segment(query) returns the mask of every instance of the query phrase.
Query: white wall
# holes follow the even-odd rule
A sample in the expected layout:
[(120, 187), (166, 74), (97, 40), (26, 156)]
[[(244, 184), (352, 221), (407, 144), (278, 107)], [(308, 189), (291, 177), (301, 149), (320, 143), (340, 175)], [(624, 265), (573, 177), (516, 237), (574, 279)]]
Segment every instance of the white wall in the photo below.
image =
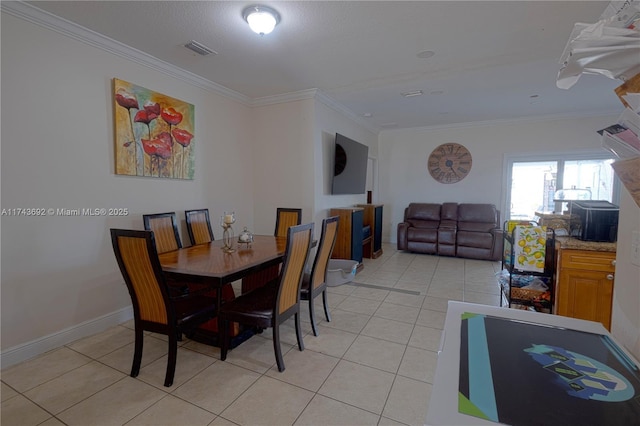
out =
[(631, 263), (631, 231), (640, 231), (640, 209), (627, 190), (623, 188), (621, 195), (617, 249), (614, 288), (614, 294), (612, 320), (612, 332), (633, 354), (636, 358), (640, 360), (640, 267)]
[[(247, 160), (252, 164), (251, 110), (237, 102), (57, 33), (2, 13), (2, 208), (56, 208), (123, 207), (130, 211), (126, 217), (2, 217), (2, 299), (1, 303), (2, 351), (14, 348), (127, 309), (130, 299), (115, 261), (109, 235), (110, 227), (142, 228), (142, 213), (177, 211), (182, 220), (184, 209), (208, 207), (215, 219), (225, 210), (235, 210), (239, 217), (253, 219), (253, 176), (251, 167), (243, 167)], [(193, 181), (116, 176), (114, 170), (112, 81), (114, 77), (169, 95), (195, 105), (195, 125), (196, 175)], [(184, 231), (182, 241), (189, 241)], [(218, 237), (221, 230), (213, 229)]]
[[(246, 195), (254, 198), (255, 233), (273, 234), (275, 228), (276, 212), (277, 207), (303, 208), (302, 223), (311, 221), (313, 217), (313, 148), (312, 144), (314, 99), (309, 99), (254, 108), (251, 125), (253, 129), (252, 139), (253, 153), (254, 193)], [(241, 169), (235, 173), (242, 173)]]
[[(600, 149), (602, 139), (595, 131), (616, 122), (617, 116), (595, 117), (479, 124), (437, 129), (410, 129), (381, 132), (379, 139), (379, 179), (380, 199), (386, 206), (383, 228), (383, 240), (396, 243), (397, 222), (402, 221), (405, 207), (412, 202), (452, 202), (493, 203), (504, 213), (503, 168), (505, 155), (527, 153), (537, 154)], [(427, 169), (427, 158), (436, 146), (448, 142), (456, 142), (468, 148), (473, 158), (472, 170), (465, 179), (455, 184), (439, 184), (431, 177)]]

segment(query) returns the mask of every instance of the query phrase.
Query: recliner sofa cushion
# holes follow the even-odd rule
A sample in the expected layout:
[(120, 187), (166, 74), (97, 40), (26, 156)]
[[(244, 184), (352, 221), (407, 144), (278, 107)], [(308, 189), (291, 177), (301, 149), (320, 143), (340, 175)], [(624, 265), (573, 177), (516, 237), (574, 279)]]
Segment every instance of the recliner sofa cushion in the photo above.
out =
[(458, 203), (443, 203), (441, 207), (441, 219), (444, 223), (444, 221), (452, 221), (456, 222), (458, 219)]
[(413, 227), (423, 229), (437, 229), (439, 226), (440, 221), (426, 220), (421, 220), (411, 219), (406, 221)]
[(431, 242), (435, 243), (437, 240), (437, 228), (432, 229), (414, 228), (408, 228), (408, 240), (415, 242)]
[(496, 227), (498, 220), (497, 211), (494, 205), (490, 204), (459, 204), (458, 209), (458, 222), (470, 222), (489, 223)]
[(434, 221), (439, 222), (440, 220), (441, 204), (419, 203), (410, 203), (405, 214), (405, 219), (408, 221), (416, 220), (423, 221)]
[(481, 248), (491, 249), (493, 247), (494, 237), (491, 233), (480, 232), (464, 231), (459, 230), (456, 237), (458, 247), (459, 246), (463, 246)]

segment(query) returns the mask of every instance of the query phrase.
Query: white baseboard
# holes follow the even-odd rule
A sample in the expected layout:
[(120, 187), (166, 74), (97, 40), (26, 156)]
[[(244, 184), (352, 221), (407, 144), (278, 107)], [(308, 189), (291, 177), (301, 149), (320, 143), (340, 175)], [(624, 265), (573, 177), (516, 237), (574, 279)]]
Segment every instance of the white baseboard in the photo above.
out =
[(103, 331), (109, 328), (130, 320), (133, 318), (133, 312), (132, 305), (111, 313), (79, 324), (49, 335), (8, 349), (0, 353), (0, 365), (3, 369), (29, 359), (46, 352), (63, 346), (74, 341)]

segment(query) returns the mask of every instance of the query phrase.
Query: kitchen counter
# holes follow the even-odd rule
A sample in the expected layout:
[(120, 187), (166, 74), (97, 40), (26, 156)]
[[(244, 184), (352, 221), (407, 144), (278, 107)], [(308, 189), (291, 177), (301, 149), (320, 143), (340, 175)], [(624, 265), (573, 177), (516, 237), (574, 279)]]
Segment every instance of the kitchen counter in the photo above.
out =
[(556, 236), (556, 241), (560, 246), (561, 249), (570, 249), (583, 250), (605, 252), (616, 252), (617, 243), (603, 242), (583, 241), (573, 237), (563, 236)]

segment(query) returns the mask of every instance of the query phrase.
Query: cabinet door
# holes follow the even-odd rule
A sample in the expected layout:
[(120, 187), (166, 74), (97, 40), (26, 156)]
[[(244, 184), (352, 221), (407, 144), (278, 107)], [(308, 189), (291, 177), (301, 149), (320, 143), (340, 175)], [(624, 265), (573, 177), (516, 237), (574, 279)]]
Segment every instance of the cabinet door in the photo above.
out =
[(561, 284), (558, 289), (558, 315), (600, 322), (608, 329), (610, 329), (613, 288), (613, 279), (610, 273), (599, 271), (589, 271), (573, 269), (561, 268), (559, 277)]
[(375, 226), (372, 230), (374, 237), (374, 242), (373, 246), (374, 254), (374, 258), (382, 254), (382, 223), (383, 207), (384, 206), (380, 205), (375, 207)]
[(363, 247), (362, 243), (363, 239), (364, 210), (360, 210), (354, 211), (351, 217), (352, 224), (351, 225), (351, 238), (350, 242), (351, 248), (351, 255), (350, 259), (362, 263), (363, 259)]

